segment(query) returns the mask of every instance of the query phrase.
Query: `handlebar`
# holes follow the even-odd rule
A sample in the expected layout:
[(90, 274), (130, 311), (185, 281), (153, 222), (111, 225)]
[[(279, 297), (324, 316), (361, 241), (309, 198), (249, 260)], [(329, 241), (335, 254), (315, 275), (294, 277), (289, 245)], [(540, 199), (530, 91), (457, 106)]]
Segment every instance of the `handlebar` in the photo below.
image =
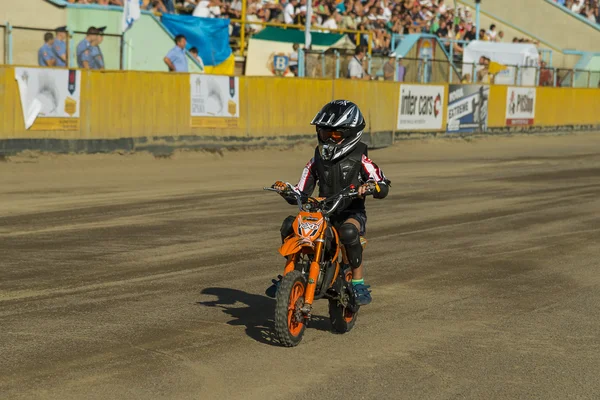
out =
[[(325, 215), (330, 215), (336, 210), (344, 199), (353, 199), (359, 197), (359, 194), (354, 185), (350, 185), (337, 194), (321, 200), (311, 197), (304, 198), (306, 203), (316, 203), (321, 212)], [(281, 191), (272, 187), (264, 187), (263, 190), (274, 191), (286, 197), (294, 197), (297, 202), (298, 206), (302, 211), (303, 207), (302, 195), (288, 188), (288, 190)], [(369, 181), (368, 184), (375, 184), (366, 190), (363, 196), (368, 196), (373, 194), (375, 190), (376, 182)], [(333, 205), (327, 209), (325, 209), (326, 205), (333, 202)]]

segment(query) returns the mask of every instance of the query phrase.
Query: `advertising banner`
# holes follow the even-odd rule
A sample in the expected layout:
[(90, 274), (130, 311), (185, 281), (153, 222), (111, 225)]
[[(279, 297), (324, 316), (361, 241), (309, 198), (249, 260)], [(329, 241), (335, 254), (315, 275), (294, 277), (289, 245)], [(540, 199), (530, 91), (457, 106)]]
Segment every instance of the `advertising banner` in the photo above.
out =
[(190, 74), (191, 112), (191, 126), (199, 128), (216, 128), (237, 127), (239, 118), (239, 79), (235, 77), (208, 75)]
[(80, 71), (72, 70), (36, 68), (15, 68), (15, 78), (18, 84), (19, 92), (26, 129), (30, 130), (63, 131), (78, 131), (80, 124), (80, 98), (81, 76)]
[(487, 128), (488, 107), (490, 87), (486, 85), (449, 85), (448, 105), (447, 132), (451, 133), (462, 132), (484, 132)]
[(506, 123), (508, 126), (529, 125), (533, 125), (535, 116), (536, 88), (529, 88), (509, 87), (507, 91), (506, 112)]
[(402, 131), (411, 130), (442, 130), (443, 116), (445, 94), (445, 86), (404, 85), (400, 85), (400, 94), (397, 129)]

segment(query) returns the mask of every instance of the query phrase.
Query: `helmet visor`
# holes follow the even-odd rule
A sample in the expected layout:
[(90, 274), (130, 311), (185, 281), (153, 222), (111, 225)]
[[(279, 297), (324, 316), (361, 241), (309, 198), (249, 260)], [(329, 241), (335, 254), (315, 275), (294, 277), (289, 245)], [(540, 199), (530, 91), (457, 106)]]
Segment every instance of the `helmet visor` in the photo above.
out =
[(343, 133), (339, 130), (330, 128), (317, 127), (317, 132), (319, 136), (320, 140), (326, 143), (332, 143), (337, 144), (341, 143), (344, 139)]

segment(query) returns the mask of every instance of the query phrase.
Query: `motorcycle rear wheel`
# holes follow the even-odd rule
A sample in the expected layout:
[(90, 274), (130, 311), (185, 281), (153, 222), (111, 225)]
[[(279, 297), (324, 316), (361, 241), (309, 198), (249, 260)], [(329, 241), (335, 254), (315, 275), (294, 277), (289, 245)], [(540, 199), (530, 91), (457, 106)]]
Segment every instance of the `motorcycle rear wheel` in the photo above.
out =
[(294, 270), (284, 276), (277, 291), (275, 311), (275, 333), (281, 344), (286, 347), (293, 347), (298, 345), (302, 339), (306, 326), (305, 321), (300, 309), (304, 304), (304, 295), (306, 288), (306, 279), (299, 271)]
[[(347, 333), (353, 328), (356, 322), (358, 311), (354, 312), (340, 303), (337, 299), (329, 299), (329, 314), (333, 330), (338, 333)], [(344, 278), (346, 282), (351, 282), (352, 276), (351, 269), (344, 272)], [(341, 277), (337, 279), (342, 279)]]

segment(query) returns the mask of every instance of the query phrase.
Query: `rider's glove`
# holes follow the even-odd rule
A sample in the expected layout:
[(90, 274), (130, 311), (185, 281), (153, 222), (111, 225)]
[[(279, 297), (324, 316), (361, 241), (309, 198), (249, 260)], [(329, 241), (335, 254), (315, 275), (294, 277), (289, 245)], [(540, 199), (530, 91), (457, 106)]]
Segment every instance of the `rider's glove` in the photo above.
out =
[(272, 186), (272, 188), (276, 189), (279, 193), (283, 195), (283, 194), (291, 189), (291, 185), (289, 183), (281, 181), (276, 181)]

